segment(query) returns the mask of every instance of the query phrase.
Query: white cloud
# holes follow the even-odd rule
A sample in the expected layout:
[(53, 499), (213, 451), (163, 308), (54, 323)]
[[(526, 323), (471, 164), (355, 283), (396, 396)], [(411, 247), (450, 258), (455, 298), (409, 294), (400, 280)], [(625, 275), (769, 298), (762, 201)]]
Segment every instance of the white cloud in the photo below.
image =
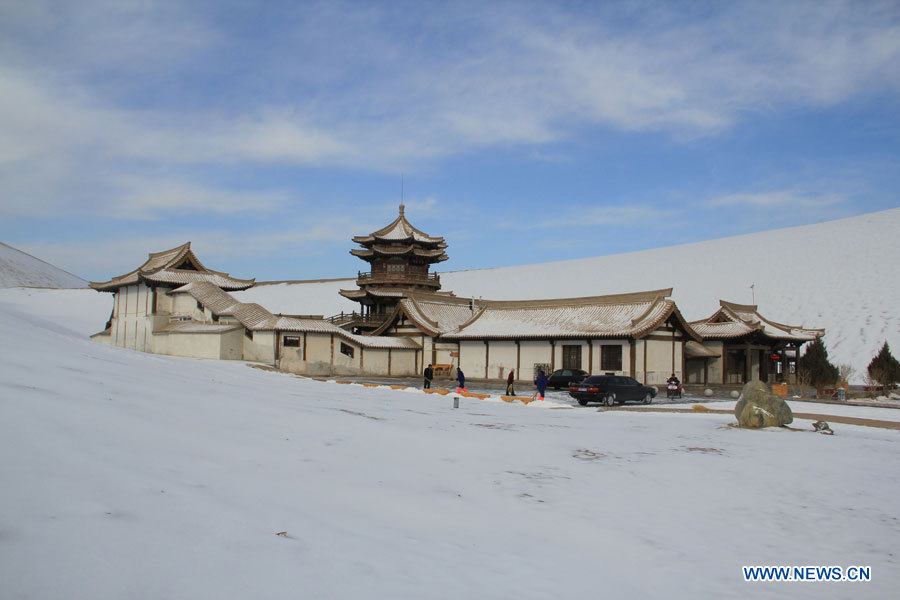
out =
[(826, 193), (821, 194), (805, 192), (807, 193), (785, 190), (778, 190), (769, 192), (730, 194), (716, 198), (706, 203), (711, 207), (722, 207), (745, 206), (760, 209), (765, 209), (778, 207), (797, 208), (821, 208), (833, 206), (846, 202), (847, 198), (840, 194)]
[[(693, 11), (661, 4), (588, 8), (586, 15), (548, 4), (476, 4), (412, 10), (385, 5), (365, 7), (326, 3), (284, 11), (285, 29), (271, 39), (241, 39), (198, 6), (159, 6), (85, 1), (76, 9), (3, 9), (8, 37), (2, 48), (11, 59), (0, 73), (0, 171), (5, 214), (47, 214), (79, 197), (97, 209), (117, 203), (119, 215), (146, 217), (153, 209), (152, 195), (167, 191), (196, 209), (237, 209), (245, 195), (216, 194), (216, 186), (191, 181), (192, 168), (241, 164), (312, 167), (329, 166), (411, 172), (442, 158), (490, 146), (541, 145), (566, 139), (589, 127), (665, 132), (680, 138), (712, 135), (727, 129), (751, 111), (775, 111), (807, 105), (826, 106), (878, 91), (896, 92), (900, 83), (900, 10), (895, 3), (774, 3), (721, 5), (710, 11)], [(171, 183), (150, 183), (153, 173), (173, 172)], [(135, 177), (126, 196), (114, 199), (122, 180)], [(280, 203), (279, 194), (257, 196), (263, 204)], [(60, 177), (48, 182), (47, 169)]]

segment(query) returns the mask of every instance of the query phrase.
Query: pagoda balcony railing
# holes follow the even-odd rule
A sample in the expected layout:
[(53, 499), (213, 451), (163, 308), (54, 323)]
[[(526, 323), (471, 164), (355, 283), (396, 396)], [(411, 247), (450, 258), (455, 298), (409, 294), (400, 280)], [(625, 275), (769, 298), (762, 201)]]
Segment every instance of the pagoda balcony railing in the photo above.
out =
[(358, 276), (357, 281), (358, 285), (381, 283), (408, 283), (421, 285), (440, 286), (440, 276), (436, 273), (427, 273), (423, 274), (399, 272), (358, 272)]
[(378, 326), (384, 323), (391, 314), (370, 314), (366, 315), (356, 312), (342, 313), (326, 318), (326, 320), (339, 327), (349, 324), (368, 326)]

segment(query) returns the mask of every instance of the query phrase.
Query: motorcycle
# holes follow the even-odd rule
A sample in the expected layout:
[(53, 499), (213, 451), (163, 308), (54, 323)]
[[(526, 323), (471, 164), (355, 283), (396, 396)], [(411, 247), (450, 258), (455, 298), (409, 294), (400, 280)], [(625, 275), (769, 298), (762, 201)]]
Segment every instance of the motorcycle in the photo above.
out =
[(667, 383), (667, 398), (671, 399), (675, 398), (682, 399), (682, 387), (680, 383), (672, 382)]

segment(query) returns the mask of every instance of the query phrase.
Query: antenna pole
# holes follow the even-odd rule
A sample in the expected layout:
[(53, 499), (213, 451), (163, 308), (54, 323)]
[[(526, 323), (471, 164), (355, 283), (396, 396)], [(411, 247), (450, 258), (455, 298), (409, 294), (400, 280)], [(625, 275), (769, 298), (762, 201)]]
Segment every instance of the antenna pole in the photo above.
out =
[(752, 304), (755, 305), (755, 283), (753, 283), (748, 287), (750, 287), (752, 295)]

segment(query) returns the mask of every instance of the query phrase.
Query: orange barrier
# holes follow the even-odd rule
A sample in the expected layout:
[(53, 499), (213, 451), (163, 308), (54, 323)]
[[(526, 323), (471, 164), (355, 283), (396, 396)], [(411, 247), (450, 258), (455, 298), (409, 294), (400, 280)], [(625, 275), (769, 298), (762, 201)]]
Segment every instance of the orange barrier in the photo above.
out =
[(450, 393), (449, 390), (438, 388), (434, 389), (426, 389), (422, 390), (426, 393), (431, 394), (436, 394), (445, 395)]
[(389, 386), (393, 389), (406, 389), (408, 386), (393, 385)]
[(341, 384), (349, 385), (353, 382), (347, 381), (336, 381), (336, 383)]
[(526, 404), (532, 401), (534, 399), (531, 397), (509, 396), (503, 395), (499, 397), (506, 402), (511, 402), (519, 400)]
[(483, 394), (464, 392), (464, 393), (460, 394), (465, 397), (475, 397), (481, 399), (485, 399), (491, 396), (489, 395), (491, 394)]

